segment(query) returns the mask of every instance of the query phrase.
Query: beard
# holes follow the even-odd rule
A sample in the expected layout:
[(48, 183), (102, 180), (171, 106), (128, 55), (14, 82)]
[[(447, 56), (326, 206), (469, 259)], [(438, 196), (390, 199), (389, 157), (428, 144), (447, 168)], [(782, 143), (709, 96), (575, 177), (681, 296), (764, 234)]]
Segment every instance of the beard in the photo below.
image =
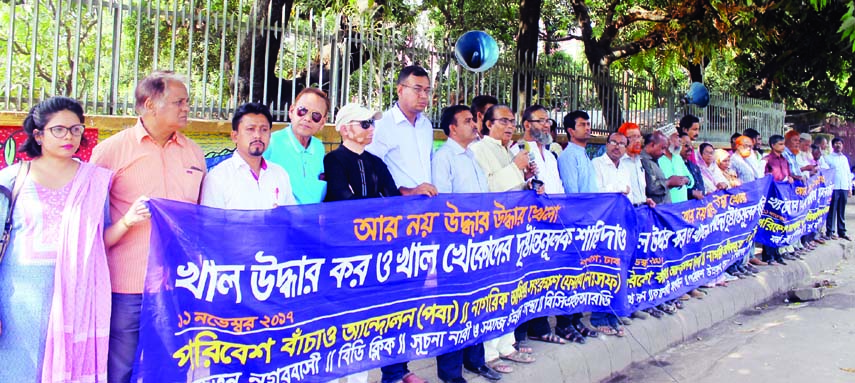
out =
[(673, 146), (669, 147), (669, 151), (672, 155), (676, 154), (680, 154), (682, 147), (678, 145), (677, 146)]
[(534, 140), (543, 146), (548, 148), (553, 142), (553, 138), (552, 138), (551, 134), (535, 129), (531, 129), (531, 135)]
[(639, 155), (642, 151), (642, 146), (638, 144), (632, 144), (627, 147), (627, 154), (634, 156)]

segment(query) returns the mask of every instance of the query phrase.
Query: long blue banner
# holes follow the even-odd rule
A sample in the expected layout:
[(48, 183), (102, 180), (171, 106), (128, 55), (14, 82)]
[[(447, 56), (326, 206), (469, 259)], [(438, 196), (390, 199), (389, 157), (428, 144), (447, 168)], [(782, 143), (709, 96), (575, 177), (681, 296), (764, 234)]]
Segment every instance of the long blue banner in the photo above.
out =
[(622, 310), (626, 299), (625, 270), (636, 244), (635, 217), (627, 199), (619, 195), (576, 195), (545, 198), (530, 192), (495, 194), (448, 195), (430, 199), (417, 197), (355, 201), (279, 208), (268, 211), (227, 211), (163, 200), (152, 200), (152, 238), (141, 325), (141, 356), (136, 372), (147, 381), (249, 382), (324, 381), (353, 372), (443, 353), (510, 332), (520, 323), (537, 316), (586, 311)]
[(757, 242), (774, 247), (781, 247), (789, 245), (802, 236), (811, 233), (821, 231), (828, 212), (833, 190), (833, 178), (834, 174), (832, 170), (824, 170), (811, 177), (807, 183), (796, 181), (792, 183), (782, 182), (773, 182), (770, 186), (767, 196), (768, 201), (759, 224), (757, 235)]
[(214, 383), (326, 381), (355, 372), (404, 361), (438, 355), (511, 332), (518, 325), (535, 317), (589, 311), (613, 312), (621, 316), (669, 300), (720, 276), (726, 267), (753, 250), (752, 240), (769, 207), (770, 181), (766, 179), (681, 204), (634, 208), (624, 196), (616, 194), (538, 196), (531, 192), (443, 195), (434, 198), (404, 197), (283, 207), (266, 211), (228, 211), (163, 200), (151, 200), (152, 238), (141, 319), (141, 337), (135, 375), (145, 381)]

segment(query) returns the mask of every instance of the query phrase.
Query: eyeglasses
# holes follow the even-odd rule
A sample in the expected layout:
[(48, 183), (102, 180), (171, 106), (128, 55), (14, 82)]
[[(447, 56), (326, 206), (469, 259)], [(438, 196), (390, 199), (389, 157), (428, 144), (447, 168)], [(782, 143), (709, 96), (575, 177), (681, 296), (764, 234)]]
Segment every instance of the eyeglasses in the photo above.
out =
[(53, 136), (57, 138), (64, 138), (70, 131), (73, 137), (80, 137), (84, 133), (85, 127), (83, 124), (79, 124), (68, 127), (60, 125), (55, 126), (47, 128), (46, 129), (50, 131)]
[(531, 119), (526, 121), (539, 124), (543, 124), (547, 126), (551, 126), (553, 125), (553, 121), (549, 119)]
[[(309, 111), (306, 107), (302, 106), (298, 106), (296, 110), (297, 114), (297, 116), (301, 118), (305, 116)], [(320, 112), (312, 112), (311, 116), (311, 120), (316, 123), (320, 122), (322, 120), (323, 116)]]
[(497, 118), (495, 119), (491, 119), (491, 121), (498, 122), (499, 122), (505, 125), (511, 125), (515, 124), (515, 120), (514, 119), (504, 118)]
[(607, 142), (609, 143), (607, 144), (620, 147), (626, 147), (627, 145), (626, 143), (614, 141), (615, 140), (611, 140)]
[(430, 96), (432, 94), (433, 90), (432, 88), (424, 88), (420, 86), (413, 86), (405, 84), (400, 84), (403, 86), (411, 89), (415, 92), (420, 95)]
[(368, 119), (370, 120), (358, 121), (353, 121), (352, 123), (356, 124), (357, 122), (361, 127), (362, 129), (367, 130), (374, 126), (375, 121), (372, 119)]

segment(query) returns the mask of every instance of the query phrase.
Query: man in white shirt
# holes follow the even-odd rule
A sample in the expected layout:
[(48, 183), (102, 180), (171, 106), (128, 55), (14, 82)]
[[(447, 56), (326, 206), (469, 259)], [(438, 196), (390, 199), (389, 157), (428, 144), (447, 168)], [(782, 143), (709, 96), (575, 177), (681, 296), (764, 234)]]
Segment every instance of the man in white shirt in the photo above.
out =
[(510, 154), (509, 148), (515, 128), (515, 121), (514, 114), (507, 105), (495, 105), (486, 111), (483, 122), (489, 134), (484, 136), (480, 141), (473, 143), (470, 147), (478, 163), (487, 177), (490, 192), (498, 192), (522, 190), (526, 189), (526, 180), (537, 172), (535, 168), (529, 165), (528, 151), (523, 150), (515, 155)]
[[(830, 167), (834, 172), (834, 187), (832, 199), (826, 221), (826, 235), (834, 239), (839, 238), (850, 240), (846, 234), (845, 221), (845, 209), (848, 199), (852, 195), (851, 188), (851, 181), (852, 177), (848, 159), (842, 152), (843, 148), (843, 141), (839, 138), (833, 138), (832, 143), (833, 151), (826, 159)], [(837, 221), (836, 230), (836, 238), (834, 235), (834, 223), (835, 217)]]
[(627, 167), (630, 175), (630, 192), (628, 197), (633, 205), (637, 206), (645, 203), (651, 207), (655, 207), (655, 201), (646, 197), (646, 182), (644, 170), (640, 155), (643, 149), (643, 139), (640, 128), (634, 123), (628, 122), (621, 125), (618, 131), (627, 138), (627, 143), (626, 152), (623, 158), (621, 159), (622, 165)]
[(382, 159), (387, 166), (402, 195), (419, 195), (436, 196), (437, 190), (431, 182), (431, 160), (433, 144), (433, 131), (431, 122), (423, 113), (427, 106), (432, 90), (427, 72), (419, 66), (407, 66), (400, 71), (396, 85), (398, 100), (395, 105), (383, 113), (383, 118), (376, 122), (373, 142), (364, 149)]
[[(544, 183), (544, 192), (548, 194), (564, 194), (564, 189), (558, 170), (557, 157), (549, 150), (553, 140), (550, 130), (551, 121), (548, 117), (547, 110), (542, 105), (532, 105), (525, 109), (522, 114), (524, 131), (525, 150), (530, 153), (530, 162), (534, 162), (537, 173), (534, 178)], [(519, 145), (512, 145), (510, 152), (515, 156), (520, 150)]]
[(262, 156), (270, 142), (272, 123), (272, 117), (267, 106), (257, 103), (248, 103), (238, 107), (233, 116), (231, 138), (236, 146), (234, 154), (213, 168), (204, 179), (201, 196), (201, 204), (206, 206), (227, 209), (255, 210), (270, 209), (280, 206), (296, 204), (287, 172), (280, 166), (274, 163), (265, 161)]
[(610, 193), (620, 193), (625, 195), (629, 194), (631, 190), (630, 181), (630, 175), (628, 165), (621, 166), (621, 158), (624, 156), (628, 142), (627, 138), (619, 132), (612, 132), (607, 139), (606, 150), (604, 154), (592, 160), (596, 175), (599, 192)]

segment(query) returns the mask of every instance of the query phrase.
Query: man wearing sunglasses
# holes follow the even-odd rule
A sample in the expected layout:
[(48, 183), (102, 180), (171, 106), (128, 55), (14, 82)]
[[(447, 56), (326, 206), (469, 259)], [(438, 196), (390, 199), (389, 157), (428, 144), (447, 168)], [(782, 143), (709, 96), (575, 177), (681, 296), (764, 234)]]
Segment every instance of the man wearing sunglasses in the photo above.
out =
[(271, 136), (269, 148), (264, 152), (264, 158), (283, 167), (289, 176), (294, 196), (298, 204), (309, 204), (321, 202), (324, 198), (327, 188), (324, 174), (323, 159), (326, 152), (322, 140), (312, 137), (319, 132), (326, 122), (330, 102), (325, 92), (315, 88), (305, 88), (298, 94), (289, 110), (289, 117), (291, 125), (285, 129), (275, 132)]
[(382, 113), (373, 111), (356, 104), (347, 104), (339, 110), (335, 123), (335, 129), (341, 134), (342, 144), (324, 157), (325, 178), (328, 184), (327, 194), (325, 198), (325, 202), (367, 198), (379, 198), (401, 195), (388, 169), (381, 159), (365, 150), (365, 146), (372, 142), (375, 129), (375, 121), (382, 118)]
[(402, 195), (420, 195), (435, 196), (438, 190), (431, 182), (431, 158), (433, 143), (433, 131), (431, 122), (423, 113), (427, 106), (431, 95), (430, 81), (427, 72), (419, 66), (407, 66), (400, 71), (397, 82), (397, 103), (383, 113), (383, 118), (377, 123), (373, 141), (365, 149), (382, 159), (389, 169)]

